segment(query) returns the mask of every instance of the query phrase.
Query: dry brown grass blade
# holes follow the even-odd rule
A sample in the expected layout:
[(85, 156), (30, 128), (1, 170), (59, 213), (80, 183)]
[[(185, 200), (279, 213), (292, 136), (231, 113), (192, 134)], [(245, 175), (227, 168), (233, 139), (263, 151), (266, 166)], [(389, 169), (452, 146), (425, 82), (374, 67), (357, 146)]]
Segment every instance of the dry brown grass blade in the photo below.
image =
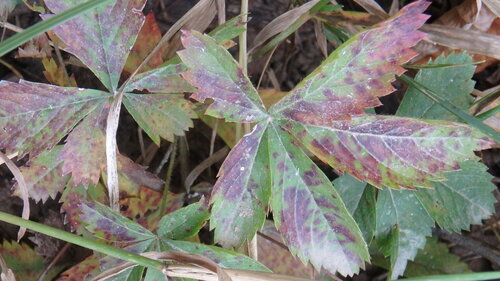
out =
[(500, 17), (500, 1), (496, 0), (482, 0), (484, 6), (488, 7), (492, 13), (493, 12), (497, 17)]
[(226, 20), (226, 12), (225, 14), (226, 7), (225, 0), (217, 0), (217, 7), (218, 21), (219, 25), (222, 25)]
[(192, 8), (179, 20), (169, 29), (166, 35), (168, 34), (170, 38), (165, 40), (164, 41), (163, 37), (159, 44), (162, 44), (170, 41), (168, 48), (164, 55), (164, 58), (168, 59), (174, 56), (177, 51), (181, 48), (180, 35), (178, 32), (181, 29), (196, 30), (202, 32), (208, 27), (215, 17), (217, 13), (217, 6), (214, 0), (201, 0)]
[(486, 5), (481, 1), (475, 0), (466, 0), (461, 4), (453, 8), (444, 14), (438, 19), (433, 23), (443, 25), (451, 27), (457, 27), (461, 28), (465, 30), (474, 30), (478, 31), (487, 32), (493, 22), (498, 16)]
[(395, 15), (399, 10), (399, 1), (397, 0), (393, 0), (390, 7), (389, 14), (391, 16)]
[[(23, 203), (22, 218), (28, 220), (30, 215), (29, 195), (27, 185), (23, 176), (20, 170), (15, 164), (8, 156), (1, 152), (0, 153), (0, 160), (7, 165), (8, 168), (14, 176), (18, 184), (19, 189)], [(23, 237), (27, 228), (21, 227), (18, 232), (18, 241)], [(9, 155), (10, 156), (13, 154)]]
[(320, 49), (322, 53), (325, 58), (328, 57), (327, 40), (326, 36), (324, 34), (324, 28), (322, 22), (316, 19), (313, 20), (314, 26), (314, 30), (317, 42)]
[(299, 7), (293, 9), (283, 14), (276, 18), (264, 27), (257, 35), (254, 40), (252, 49), (249, 51), (252, 52), (255, 50), (269, 39), (285, 30), (302, 16), (308, 12), (313, 6), (317, 4), (320, 0), (313, 0)]
[(454, 49), (459, 49), (475, 53), (481, 54), (498, 59), (500, 59), (500, 36), (476, 31), (466, 30), (459, 28), (450, 27), (432, 24), (427, 24), (420, 29), (428, 34), (428, 35), (426, 40), (432, 43), (442, 45)]
[(191, 187), (200, 174), (205, 170), (216, 163), (224, 159), (228, 153), (230, 149), (226, 146), (225, 146), (205, 159), (192, 170), (191, 171), (186, 178), (184, 184), (186, 190), (190, 190)]
[(376, 1), (372, 0), (353, 0), (371, 14), (374, 15), (378, 16), (380, 19), (384, 19), (388, 17), (388, 15), (381, 7)]
[(0, 267), (1, 271), (0, 276), (0, 281), (17, 281), (13, 272), (8, 266), (1, 255), (0, 256)]

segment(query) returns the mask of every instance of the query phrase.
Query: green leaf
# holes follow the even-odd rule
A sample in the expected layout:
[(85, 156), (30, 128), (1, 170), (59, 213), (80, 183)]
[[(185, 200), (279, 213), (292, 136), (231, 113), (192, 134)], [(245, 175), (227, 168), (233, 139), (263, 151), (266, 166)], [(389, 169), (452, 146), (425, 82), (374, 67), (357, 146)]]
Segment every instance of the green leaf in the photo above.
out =
[(467, 273), (472, 271), (468, 269), (468, 265), (464, 262), (460, 261), (460, 259), (457, 255), (450, 253), (447, 244), (439, 242), (436, 237), (429, 237), (425, 247), (419, 251), (414, 261), (410, 262), (405, 272), (405, 277), (414, 277), (430, 275)]
[[(300, 150), (287, 134), (280, 129), (273, 126), (268, 130), (270, 162), (271, 166), (276, 168), (271, 170), (272, 190), (271, 207), (273, 211), (276, 227), (282, 234), (291, 252), (297, 255), (304, 263), (309, 262), (317, 269), (323, 268), (333, 274), (337, 271), (344, 275), (351, 275), (358, 272), (359, 268), (364, 262), (370, 260), (366, 245), (356, 224), (329, 180), (307, 156), (304, 152)], [(332, 260), (331, 255), (337, 257)]]
[(49, 19), (34, 25), (24, 31), (17, 34), (11, 37), (4, 41), (0, 45), (0, 57), (15, 49), (17, 47), (43, 33), (62, 23), (71, 19), (77, 16), (101, 5), (109, 3), (115, 0), (89, 0), (89, 1), (76, 5), (70, 9), (63, 11), (57, 15)]
[[(94, 72), (108, 90), (112, 92), (116, 91), (122, 70), (124, 66), (128, 55), (133, 46), (140, 29), (145, 19), (144, 15), (141, 12), (145, 4), (146, 0), (117, 0), (112, 4), (107, 5), (98, 8), (81, 16), (68, 21), (54, 28), (53, 31), (67, 46), (62, 49), (73, 54), (77, 57)], [(44, 2), (53, 13), (58, 14), (78, 4), (79, 0), (45, 0)], [(43, 18), (48, 19), (51, 15), (44, 15)]]
[(157, 230), (157, 234), (163, 239), (170, 239), (181, 240), (189, 238), (197, 234), (207, 220), (209, 219), (210, 215), (207, 202), (203, 197), (200, 202), (194, 203), (166, 215), (160, 220), (159, 227)]
[(209, 34), (216, 42), (220, 44), (224, 44), (233, 38), (237, 37), (245, 31), (245, 26), (246, 22), (243, 21), (243, 15), (239, 15), (227, 21), (210, 32)]
[[(475, 82), (471, 78), (474, 73), (475, 67), (472, 63), (472, 58), (465, 53), (455, 53), (447, 56), (441, 55), (434, 61), (429, 63), (429, 65), (448, 64), (464, 64), (461, 66), (443, 68), (429, 68), (420, 70), (414, 79), (418, 82), (423, 84), (437, 94), (453, 103), (458, 108), (467, 111), (473, 99), (470, 94), (474, 87)], [(415, 87), (410, 86), (407, 91), (397, 111), (397, 115), (404, 116), (439, 120), (460, 121), (462, 120), (454, 115), (433, 100), (419, 92)]]
[[(41, 201), (43, 203), (50, 197), (55, 199), (58, 193), (62, 191), (66, 185), (69, 179), (69, 175), (63, 175), (62, 170), (62, 161), (57, 159), (63, 146), (55, 146), (52, 150), (44, 152), (38, 156), (29, 160), (28, 165), (20, 168), (21, 171), (25, 179), (27, 185), (29, 197), (37, 202)], [(19, 187), (17, 183), (14, 187), (14, 194), (19, 196)]]
[(427, 213), (416, 197), (415, 193), (410, 190), (403, 190), (399, 191), (390, 189), (383, 189), (378, 195), (376, 209), (376, 236), (382, 251), (385, 256), (390, 256), (391, 268), (389, 275), (389, 279), (395, 279), (404, 272), (408, 260), (413, 260), (416, 254), (418, 249), (424, 247), (426, 239), (425, 237), (431, 235), (431, 228), (434, 224), (433, 220)]
[[(460, 169), (442, 174), (446, 180), (432, 183), (434, 189), (420, 189), (415, 192), (402, 193), (403, 200), (394, 200), (392, 208), (401, 215), (400, 221), (392, 221), (394, 230), (391, 234), (384, 233), (383, 240), (390, 241), (390, 245), (399, 244), (400, 251), (391, 254), (393, 278), (403, 274), (405, 268), (401, 266), (405, 259), (413, 260), (417, 249), (424, 247), (423, 240), (426, 234), (430, 234), (430, 228), (434, 225), (427, 222), (429, 216), (443, 228), (450, 231), (459, 231), (463, 229), (468, 229), (470, 224), (479, 223), (490, 215), (493, 210), (495, 199), (491, 192), (495, 188), (491, 181), (491, 176), (486, 172), (486, 168), (483, 164), (473, 161), (457, 162)], [(448, 93), (455, 95), (452, 99), (457, 108), (468, 109), (471, 101), (468, 97), (473, 84), (470, 80), (474, 72), (474, 66), (465, 65), (458, 67), (421, 69), (415, 80), (428, 85), (444, 96)], [(398, 111), (398, 115), (404, 115), (421, 118), (458, 120), (457, 118), (434, 101), (410, 89), (406, 94), (402, 104)], [(470, 63), (470, 58), (464, 54), (456, 54), (445, 57), (439, 57), (435, 63)], [(416, 217), (406, 217), (408, 200), (416, 201), (414, 203), (419, 205), (418, 209), (421, 214)], [(403, 230), (400, 225), (410, 225), (415, 221), (424, 225), (428, 225), (426, 230), (416, 231), (407, 231), (402, 235)], [(388, 223), (384, 213), (388, 207), (380, 203), (381, 195), (377, 204), (377, 215), (381, 214), (385, 221), (379, 223), (377, 218), (377, 229), (381, 228), (380, 224)], [(419, 243), (410, 244), (406, 241), (419, 241)], [(439, 154), (432, 153), (433, 158)]]
[(350, 175), (345, 173), (344, 175), (340, 176), (332, 182), (338, 192), (341, 196), (344, 203), (349, 212), (352, 214), (357, 210), (363, 194), (365, 190), (367, 184), (363, 182), (359, 181)]
[(207, 36), (195, 31), (184, 31), (182, 38), (183, 46), (187, 48), (177, 53), (190, 70), (181, 74), (185, 79), (199, 89), (190, 97), (201, 102), (208, 98), (213, 98), (214, 101), (207, 110), (206, 114), (219, 118), (224, 118), (228, 121), (239, 122), (256, 122), (262, 120), (267, 116), (265, 108), (257, 92), (249, 80), (227, 50), (217, 44), (215, 40)]
[(155, 143), (159, 146), (161, 137), (169, 141), (173, 141), (175, 135), (184, 135), (184, 131), (193, 126), (192, 118), (196, 117), (195, 113), (192, 111), (193, 105), (182, 97), (182, 95), (170, 94), (159, 94), (141, 95), (128, 93), (124, 95), (123, 103), (129, 112), (141, 127)]
[(161, 239), (161, 251), (175, 251), (194, 254), (199, 254), (211, 259), (220, 266), (226, 268), (246, 270), (269, 272), (271, 271), (258, 262), (244, 255), (218, 247), (184, 241), (178, 241), (166, 239)]
[(96, 90), (73, 88), (66, 88), (31, 82), (21, 80), (19, 84), (0, 80), (0, 129), (0, 148), (6, 149), (7, 153), (18, 152), (21, 156), (29, 152), (32, 157), (55, 146), (76, 124), (99, 105), (107, 101), (111, 97), (109, 93)]
[(265, 133), (267, 126), (266, 122), (256, 125), (251, 133), (243, 137), (240, 141), (232, 150), (221, 167), (218, 180), (214, 186), (211, 197), (212, 209), (212, 216), (210, 224), (211, 229), (215, 228), (215, 241), (226, 247), (236, 247), (240, 245), (246, 240), (250, 240), (263, 225), (266, 217), (266, 207), (269, 201), (270, 189), (269, 172), (265, 165), (269, 162)]
[(112, 210), (108, 207), (96, 202), (81, 201), (80, 208), (82, 212), (80, 216), (87, 226), (84, 227), (96, 237), (106, 240), (118, 242), (133, 242), (142, 241), (154, 238), (154, 234), (149, 231), (138, 224), (128, 219)]
[(429, 2), (419, 1), (403, 8), (395, 18), (384, 22), (371, 29), (355, 35), (344, 44), (335, 50), (320, 66), (293, 89), (290, 94), (274, 105), (270, 110), (273, 115), (303, 123), (329, 125), (333, 120), (348, 119), (353, 115), (364, 114), (364, 109), (382, 105), (377, 97), (386, 95), (394, 91), (391, 82), (395, 80), (394, 74), (401, 75), (405, 70), (399, 66), (414, 57), (416, 53), (410, 48), (423, 38), (424, 34), (416, 30), (426, 21), (429, 16), (422, 14)]

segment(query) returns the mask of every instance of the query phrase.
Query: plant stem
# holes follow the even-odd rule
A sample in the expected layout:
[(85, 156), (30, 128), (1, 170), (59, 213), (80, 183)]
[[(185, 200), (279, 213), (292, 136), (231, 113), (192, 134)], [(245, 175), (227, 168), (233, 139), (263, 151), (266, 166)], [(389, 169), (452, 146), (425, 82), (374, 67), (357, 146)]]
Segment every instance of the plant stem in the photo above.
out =
[(491, 280), (500, 280), (500, 271), (496, 271), (494, 272), (484, 272), (474, 273), (460, 274), (442, 275), (426, 276), (411, 278), (403, 279), (406, 281), (468, 281)]
[(163, 262), (152, 259), (108, 245), (104, 243), (92, 240), (55, 228), (14, 216), (4, 212), (0, 212), (0, 220), (9, 223), (35, 231), (61, 240), (77, 245), (123, 260), (127, 261), (150, 268), (153, 268), (161, 271), (164, 266)]

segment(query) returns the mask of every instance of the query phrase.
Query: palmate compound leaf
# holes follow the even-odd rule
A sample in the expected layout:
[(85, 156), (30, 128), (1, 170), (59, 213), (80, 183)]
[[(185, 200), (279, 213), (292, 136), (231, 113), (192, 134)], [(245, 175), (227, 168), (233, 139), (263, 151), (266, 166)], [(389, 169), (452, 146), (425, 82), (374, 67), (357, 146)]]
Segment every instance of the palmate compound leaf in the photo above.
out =
[(17, 152), (21, 155), (28, 153), (33, 157), (53, 147), (82, 119), (100, 105), (109, 100), (111, 94), (96, 90), (76, 88), (65, 88), (45, 84), (22, 81), (16, 83), (5, 81), (0, 81), (0, 148), (5, 149), (7, 153)]
[[(429, 177), (433, 180), (445, 180), (444, 172), (459, 169), (458, 161), (476, 158), (472, 150), (487, 147), (492, 143), (481, 134), (466, 126), (449, 122), (427, 121), (406, 118), (369, 115), (362, 114), (364, 108), (379, 105), (377, 97), (391, 93), (393, 76), (404, 71), (399, 65), (411, 59), (415, 53), (410, 48), (424, 36), (416, 30), (428, 17), (421, 14), (429, 3), (418, 1), (407, 6), (395, 17), (365, 32), (359, 34), (338, 49), (312, 74), (293, 91), (270, 109), (270, 114), (263, 111), (261, 102), (235, 63), (230, 54), (208, 37), (195, 32), (185, 32), (183, 39), (186, 50), (180, 52), (180, 56), (189, 68), (183, 77), (199, 89), (193, 96), (200, 99), (211, 98), (215, 101), (206, 113), (215, 117), (225, 117), (227, 121), (257, 122), (254, 130), (240, 141), (226, 159), (212, 194), (213, 209), (210, 227), (215, 228), (215, 240), (225, 246), (236, 247), (251, 237), (262, 225), (266, 210), (265, 197), (257, 198), (257, 194), (267, 194), (271, 186), (271, 206), (276, 224), (290, 249), (305, 262), (310, 261), (316, 268), (323, 267), (330, 272), (338, 271), (346, 276), (355, 273), (368, 257), (366, 246), (359, 229), (326, 176), (307, 157), (300, 147), (306, 146), (341, 172), (347, 172), (378, 187), (384, 186), (413, 188), (430, 185)], [(430, 158), (430, 167), (424, 157)], [(386, 147), (389, 143), (395, 150)], [(258, 217), (247, 216), (253, 213)]]

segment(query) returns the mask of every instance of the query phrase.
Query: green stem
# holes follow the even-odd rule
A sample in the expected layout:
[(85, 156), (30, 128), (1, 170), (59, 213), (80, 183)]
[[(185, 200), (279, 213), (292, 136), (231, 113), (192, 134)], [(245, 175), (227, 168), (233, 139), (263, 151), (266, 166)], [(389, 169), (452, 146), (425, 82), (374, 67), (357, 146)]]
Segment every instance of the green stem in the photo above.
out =
[(101, 5), (109, 3), (115, 0), (91, 0), (81, 4), (80, 4), (61, 13), (55, 15), (46, 20), (45, 20), (34, 25), (22, 32), (16, 34), (4, 41), (0, 45), (0, 57), (6, 54), (22, 44), (47, 31), (58, 25), (79, 15)]
[(411, 278), (403, 279), (401, 280), (408, 281), (468, 281), (491, 280), (500, 280), (500, 271), (496, 271), (494, 272), (486, 272), (472, 273), (460, 274), (440, 275), (426, 276)]
[(163, 262), (152, 259), (111, 246), (104, 243), (88, 239), (65, 231), (28, 220), (23, 219), (0, 211), (0, 220), (12, 224), (32, 230), (58, 239), (89, 249), (123, 260), (138, 264), (139, 265), (160, 270), (164, 267)]

